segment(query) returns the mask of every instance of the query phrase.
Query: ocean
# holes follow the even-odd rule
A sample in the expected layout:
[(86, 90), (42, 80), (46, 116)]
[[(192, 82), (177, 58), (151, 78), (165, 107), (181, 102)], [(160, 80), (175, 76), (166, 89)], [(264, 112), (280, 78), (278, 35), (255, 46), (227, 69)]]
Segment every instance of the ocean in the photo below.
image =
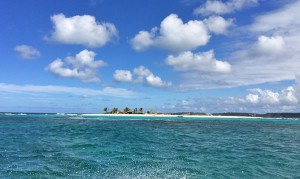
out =
[(78, 115), (54, 114), (18, 114), (2, 113), (0, 117), (0, 178), (131, 178), (151, 179), (160, 178), (176, 178), (180, 179), (197, 178), (300, 178), (300, 119), (267, 119), (193, 118), (164, 118), (132, 117), (90, 117)]

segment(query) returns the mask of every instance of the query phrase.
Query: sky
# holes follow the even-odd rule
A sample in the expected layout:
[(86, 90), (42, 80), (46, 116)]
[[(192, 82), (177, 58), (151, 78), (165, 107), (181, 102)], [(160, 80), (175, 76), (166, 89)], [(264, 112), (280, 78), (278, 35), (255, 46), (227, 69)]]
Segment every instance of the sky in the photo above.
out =
[(126, 107), (163, 112), (203, 112), (207, 113), (234, 112), (266, 113), (271, 112), (300, 112), (300, 16), (300, 0), (145, 0), (141, 1), (131, 0), (62, 0), (58, 3), (49, 0), (41, 1), (36, 0), (10, 1), (0, 0), (0, 112), (102, 113), (105, 106), (110, 110), (115, 107), (122, 110)]

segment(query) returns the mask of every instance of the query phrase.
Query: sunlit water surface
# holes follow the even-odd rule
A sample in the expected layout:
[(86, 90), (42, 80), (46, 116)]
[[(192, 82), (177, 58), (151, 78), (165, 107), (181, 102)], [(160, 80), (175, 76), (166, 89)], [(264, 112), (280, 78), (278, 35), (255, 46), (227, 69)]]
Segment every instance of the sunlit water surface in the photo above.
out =
[(132, 178), (243, 178), (300, 178), (300, 119), (220, 119), (206, 118), (198, 119), (178, 118), (112, 117), (108, 118), (98, 117), (83, 117), (79, 115), (70, 116), (66, 115), (26, 115), (0, 114), (0, 178)]

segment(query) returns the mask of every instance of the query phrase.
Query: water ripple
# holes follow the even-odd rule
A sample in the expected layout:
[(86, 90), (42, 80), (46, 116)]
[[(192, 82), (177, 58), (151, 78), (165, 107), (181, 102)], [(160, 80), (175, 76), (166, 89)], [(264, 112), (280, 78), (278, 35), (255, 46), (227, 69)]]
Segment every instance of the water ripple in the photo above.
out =
[(76, 116), (37, 118), (26, 117), (10, 118), (0, 119), (0, 178), (123, 178), (231, 178), (300, 178), (300, 123), (291, 123), (240, 121), (217, 121), (213, 120), (195, 121), (141, 120), (97, 120), (83, 119)]

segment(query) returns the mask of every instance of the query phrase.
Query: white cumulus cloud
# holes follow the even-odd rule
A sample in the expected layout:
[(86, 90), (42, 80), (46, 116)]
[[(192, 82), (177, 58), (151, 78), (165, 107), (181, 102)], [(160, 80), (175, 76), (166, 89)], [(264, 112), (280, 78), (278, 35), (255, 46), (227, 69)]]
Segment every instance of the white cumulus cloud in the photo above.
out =
[(294, 104), (298, 103), (298, 101), (299, 97), (297, 91), (300, 90), (292, 86), (290, 86), (288, 87), (287, 88), (282, 90), (281, 92), (280, 101), (281, 99), (282, 103), (287, 104)]
[(41, 55), (39, 51), (31, 46), (25, 45), (19, 45), (15, 47), (14, 50), (19, 53), (20, 57), (23, 59), (34, 59), (40, 57)]
[(130, 71), (126, 70), (116, 70), (113, 76), (116, 81), (123, 82), (130, 82), (134, 79), (132, 79), (132, 75)]
[(211, 50), (206, 52), (200, 53), (195, 53), (195, 54), (189, 51), (183, 52), (176, 56), (170, 55), (168, 56), (166, 60), (166, 64), (171, 66), (175, 69), (173, 70), (182, 71), (193, 71), (207, 73), (229, 73), (231, 70), (231, 66), (228, 62), (224, 61), (220, 61), (215, 59), (213, 50)]
[(150, 75), (146, 77), (146, 82), (149, 86), (156, 87), (164, 87), (171, 86), (172, 84), (171, 82), (167, 82), (161, 81), (163, 80), (159, 77), (152, 74), (150, 74)]
[(273, 105), (277, 104), (281, 101), (279, 100), (280, 94), (278, 92), (274, 92), (270, 90), (263, 90), (258, 88), (256, 89), (252, 89), (250, 94), (247, 95), (246, 99), (251, 103), (258, 104)]
[[(270, 36), (260, 35), (257, 39), (257, 41), (253, 43), (247, 48), (245, 50), (237, 51), (236, 54), (240, 59), (258, 59), (263, 58), (264, 62), (266, 60), (275, 60), (275, 58), (277, 58), (281, 57), (281, 55), (285, 56), (285, 54), (284, 53), (288, 51), (286, 42), (285, 41), (283, 37), (283, 36), (278, 35), (274, 36)], [(241, 63), (244, 60), (240, 60)]]
[(106, 44), (119, 34), (114, 24), (110, 23), (103, 23), (97, 22), (95, 17), (90, 15), (85, 15), (79, 16), (79, 15), (71, 17), (67, 17), (63, 14), (57, 14), (50, 17), (53, 24), (54, 29), (50, 37), (46, 37), (47, 40), (53, 41), (58, 43), (69, 44), (78, 44), (93, 48), (98, 47), (104, 46)]
[(81, 81), (86, 82), (97, 82), (101, 80), (97, 77), (97, 70), (102, 67), (106, 65), (106, 63), (101, 60), (96, 61), (94, 59), (96, 55), (93, 51), (83, 50), (74, 57), (70, 56), (66, 57), (65, 60), (57, 59), (50, 63), (46, 69), (47, 70), (61, 77), (70, 77), (79, 78)]
[(127, 70), (116, 70), (114, 74), (114, 78), (116, 81), (123, 82), (142, 83), (143, 83), (146, 85), (153, 87), (167, 87), (172, 85), (172, 83), (163, 81), (159, 76), (155, 76), (149, 69), (143, 66), (138, 66), (140, 67), (134, 68), (133, 73)]
[(246, 102), (253, 105), (260, 106), (292, 106), (297, 104), (298, 103), (298, 99), (296, 95), (296, 89), (292, 86), (290, 86), (284, 89), (279, 92), (275, 92), (271, 90), (266, 90), (258, 88), (249, 90), (250, 92), (251, 93), (246, 96)]
[(249, 94), (246, 96), (246, 100), (253, 104), (257, 104), (259, 101), (259, 96), (256, 94)]
[(227, 1), (215, 0), (207, 0), (204, 4), (194, 10), (194, 14), (198, 15), (202, 15), (206, 16), (210, 15), (214, 15), (219, 14), (217, 15), (232, 13), (234, 12), (250, 6), (254, 6), (254, 5), (258, 4), (258, 0), (231, 0)]
[(138, 51), (142, 51), (147, 49), (154, 44), (154, 40), (153, 39), (155, 35), (154, 32), (155, 34), (155, 30), (154, 28), (152, 32), (142, 31), (140, 31), (131, 41), (132, 46), (134, 47), (132, 48)]
[(210, 31), (216, 34), (226, 34), (228, 28), (233, 25), (233, 20), (231, 19), (225, 20), (223, 17), (219, 16), (210, 16), (210, 17), (204, 20), (204, 22)]
[(143, 66), (138, 66), (140, 67), (134, 68), (133, 72), (136, 76), (137, 74), (137, 78), (136, 81), (143, 81), (144, 78), (151, 75), (152, 73), (149, 69)]
[(276, 54), (280, 53), (284, 50), (285, 46), (285, 43), (283, 38), (281, 37), (283, 36), (274, 36), (270, 37), (264, 36), (260, 36), (258, 39), (258, 41), (256, 47), (258, 52), (265, 54)]
[(171, 14), (165, 18), (161, 23), (159, 28), (153, 28), (150, 32), (144, 31), (140, 31), (131, 41), (132, 46), (135, 50), (139, 51), (144, 50), (152, 46), (158, 47), (164, 49), (175, 52), (188, 50), (192, 50), (200, 46), (206, 45), (209, 41), (210, 37), (208, 30), (204, 23), (201, 21), (195, 20), (191, 20), (185, 23), (175, 14)]
[[(300, 20), (299, 22), (300, 17), (299, 13), (296, 13), (300, 7), (300, 1), (290, 1), (286, 5), (278, 7), (277, 9), (255, 17), (254, 23), (248, 26), (244, 26), (247, 34), (240, 33), (239, 42), (235, 42), (231, 43), (233, 52), (226, 57), (230, 59), (231, 73), (219, 75), (214, 74), (204, 75), (200, 75), (196, 73), (186, 73), (180, 76), (181, 77), (178, 89), (187, 90), (194, 90), (199, 89), (233, 87), (257, 84), (273, 82), (278, 82), (286, 80), (295, 80), (296, 76), (299, 75), (300, 60)], [(245, 38), (241, 36), (242, 34)]]

